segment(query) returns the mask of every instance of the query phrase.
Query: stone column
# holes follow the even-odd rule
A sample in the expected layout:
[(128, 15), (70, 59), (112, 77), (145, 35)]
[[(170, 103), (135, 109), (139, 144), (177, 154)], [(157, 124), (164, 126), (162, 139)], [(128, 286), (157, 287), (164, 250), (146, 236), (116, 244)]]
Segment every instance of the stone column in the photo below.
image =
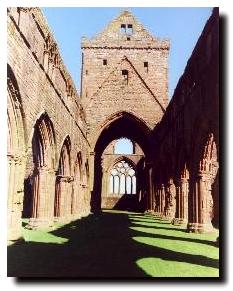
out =
[(209, 192), (206, 186), (207, 186), (208, 181), (208, 177), (205, 173), (200, 171), (197, 176), (196, 180), (194, 183), (193, 191), (192, 196), (192, 214), (189, 219), (188, 227), (188, 231), (193, 232), (209, 232), (213, 231), (213, 227), (211, 221), (209, 205)]
[(21, 228), (22, 224), (22, 216), (24, 188), (23, 182), (24, 172), (24, 162), (23, 158), (18, 156), (8, 155), (8, 240), (14, 241), (20, 239), (22, 236)]
[(162, 218), (164, 212), (165, 206), (165, 189), (164, 184), (161, 185), (160, 196), (160, 214)]
[(109, 195), (108, 182), (108, 178), (107, 171), (103, 168), (105, 167), (102, 167), (103, 169), (102, 181), (101, 194), (101, 208), (105, 208), (106, 206), (105, 204), (108, 199)]
[(153, 196), (152, 179), (152, 169), (151, 165), (148, 165), (147, 175), (148, 177), (148, 187), (147, 194), (148, 192), (148, 197), (147, 202), (148, 200), (147, 210), (151, 212), (151, 211), (155, 210), (153, 208)]
[(89, 195), (89, 187), (87, 185), (83, 184), (82, 186), (85, 199), (84, 197), (84, 209), (82, 215), (83, 216), (85, 217), (86, 216), (90, 214), (90, 201), (88, 193)]
[(177, 192), (176, 197), (177, 197), (176, 202), (176, 213), (175, 217), (172, 223), (176, 225), (187, 224), (188, 218), (188, 179), (186, 178), (181, 178), (177, 181), (176, 194)]
[(83, 197), (81, 191), (81, 185), (80, 180), (75, 179), (72, 184), (72, 219), (75, 220), (80, 218), (81, 216), (81, 202), (83, 199)]
[(28, 228), (47, 228), (53, 226), (54, 208), (55, 181), (55, 172), (44, 167), (42, 167), (34, 170), (33, 185), (33, 206), (32, 217), (29, 221)]
[(172, 221), (173, 220), (175, 216), (176, 204), (176, 188), (174, 184), (172, 179), (169, 179), (169, 181), (166, 188), (165, 197), (165, 205), (164, 212), (165, 218)]
[(58, 187), (57, 191), (59, 191), (57, 194), (57, 195), (59, 202), (59, 208), (58, 217), (55, 218), (56, 220), (62, 223), (67, 223), (71, 221), (73, 219), (71, 211), (72, 195), (71, 197), (72, 191), (72, 189), (73, 177), (69, 176), (58, 175), (60, 176), (57, 176), (58, 183)]
[(158, 216), (160, 215), (160, 189), (156, 184), (155, 189), (155, 207), (154, 212), (155, 210), (155, 215)]
[(90, 152), (90, 160), (89, 164), (90, 168), (90, 191), (93, 191), (94, 181), (94, 174), (95, 168), (94, 170), (95, 164), (95, 152)]

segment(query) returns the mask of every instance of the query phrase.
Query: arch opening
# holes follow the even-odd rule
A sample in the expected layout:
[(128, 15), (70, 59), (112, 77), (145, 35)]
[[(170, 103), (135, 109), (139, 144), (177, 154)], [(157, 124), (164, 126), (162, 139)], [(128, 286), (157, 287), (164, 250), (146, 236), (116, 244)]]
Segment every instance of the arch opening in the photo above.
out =
[[(148, 159), (150, 155), (150, 129), (141, 120), (129, 113), (122, 113), (113, 118), (103, 128), (96, 142), (94, 150), (95, 155), (94, 162), (94, 176), (93, 189), (91, 197), (91, 211), (94, 212), (99, 211), (103, 208), (116, 208), (120, 205), (127, 205), (125, 209), (141, 210), (145, 208), (144, 197), (147, 193), (148, 184), (144, 176), (143, 171), (146, 171), (144, 164), (139, 161)], [(116, 175), (111, 177), (110, 172), (117, 163), (121, 163), (121, 161), (128, 163), (132, 168), (132, 164), (135, 163), (134, 169), (135, 173), (135, 178), (128, 178), (124, 175)], [(131, 145), (131, 150), (129, 154), (127, 153), (123, 155), (114, 152), (105, 154), (105, 150), (113, 141), (116, 144), (119, 140), (127, 141), (128, 145)], [(118, 203), (119, 200), (125, 200), (134, 191), (134, 199), (129, 203)], [(113, 198), (110, 204), (110, 189), (112, 189), (112, 195), (118, 193), (118, 200)], [(135, 152), (135, 143), (140, 148), (140, 152)], [(144, 190), (141, 189), (144, 181)], [(138, 174), (142, 177), (137, 177)], [(112, 185), (109, 184), (111, 180)]]
[(24, 114), (21, 97), (17, 81), (15, 76), (10, 66), (7, 64), (7, 124), (8, 128), (7, 135), (7, 153), (8, 175), (8, 230), (9, 228), (8, 237), (9, 240), (14, 240), (18, 239), (21, 235), (22, 212), (24, 195), (24, 184), (25, 164), (26, 142), (26, 129), (24, 119)]
[(32, 142), (32, 158), (29, 157), (28, 164), (32, 164), (33, 169), (30, 174), (25, 180), (24, 187), (25, 185), (24, 213), (23, 211), (24, 217), (30, 217), (29, 226), (33, 228), (53, 224), (53, 208), (55, 181), (54, 175), (56, 159), (55, 160), (56, 151), (55, 146), (56, 146), (54, 130), (52, 122), (47, 114), (44, 112), (36, 122), (33, 133)]
[(73, 205), (72, 192), (73, 184), (72, 186), (73, 179), (71, 175), (71, 162), (70, 158), (71, 148), (71, 142), (69, 136), (67, 136), (63, 143), (60, 154), (58, 170), (57, 171), (55, 188), (54, 211), (54, 216), (56, 220), (68, 219), (71, 216), (72, 212)]
[(130, 140), (126, 138), (121, 138), (117, 140), (116, 141), (114, 147), (114, 154), (134, 154), (135, 152), (134, 143)]

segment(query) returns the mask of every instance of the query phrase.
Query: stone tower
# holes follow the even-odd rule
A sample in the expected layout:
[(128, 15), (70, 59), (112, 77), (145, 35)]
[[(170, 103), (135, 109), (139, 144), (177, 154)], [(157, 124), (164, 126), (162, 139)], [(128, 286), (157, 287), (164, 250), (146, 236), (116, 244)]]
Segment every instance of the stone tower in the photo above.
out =
[[(102, 200), (102, 207), (112, 207), (120, 199), (122, 200), (124, 195), (108, 196), (108, 185), (111, 174), (110, 170), (117, 162), (131, 163), (136, 169), (145, 156), (146, 162), (145, 177), (149, 176), (149, 163), (152, 152), (149, 139), (150, 133), (161, 119), (168, 104), (168, 64), (169, 42), (165, 40), (159, 40), (153, 37), (135, 18), (130, 11), (123, 11), (118, 17), (111, 22), (102, 32), (91, 39), (82, 38), (82, 75), (81, 96), (85, 112), (88, 129), (87, 133), (91, 148), (90, 159), (90, 169), (93, 179), (90, 183), (92, 193), (91, 210), (99, 209)], [(129, 156), (118, 156), (105, 150), (112, 142), (122, 137), (127, 138), (140, 146), (144, 154), (138, 151)], [(137, 188), (136, 199), (144, 202), (140, 204), (140, 208), (147, 198), (143, 193), (149, 193), (149, 177), (140, 182), (142, 188)], [(131, 201), (132, 205), (136, 205), (135, 201)]]
[(165, 40), (160, 40), (152, 36), (137, 20), (130, 11), (123, 11), (119, 16), (109, 23), (103, 31), (91, 39), (83, 38), (81, 46), (82, 48), (82, 76), (81, 95), (86, 114), (89, 129), (88, 133), (91, 143), (96, 139), (92, 136), (98, 134), (101, 129), (108, 118), (119, 112), (125, 111), (130, 113), (144, 121), (149, 128), (153, 129), (160, 120), (163, 115), (168, 103), (168, 65), (169, 41)]

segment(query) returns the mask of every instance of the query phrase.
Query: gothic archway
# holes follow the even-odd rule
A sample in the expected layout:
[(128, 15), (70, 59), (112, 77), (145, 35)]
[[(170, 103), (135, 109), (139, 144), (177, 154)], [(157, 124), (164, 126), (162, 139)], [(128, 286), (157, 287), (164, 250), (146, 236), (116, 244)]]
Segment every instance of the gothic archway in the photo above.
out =
[[(103, 176), (102, 159), (101, 157), (104, 150), (108, 145), (112, 141), (123, 137), (128, 139), (139, 144), (141, 148), (144, 153), (146, 160), (150, 160), (150, 130), (144, 122), (136, 117), (132, 114), (126, 112), (122, 112), (110, 117), (105, 123), (96, 141), (94, 149), (94, 170), (94, 175), (93, 188), (91, 200), (91, 208), (93, 212), (100, 211), (101, 207), (102, 180)], [(148, 189), (148, 179), (145, 180), (144, 187)], [(148, 195), (148, 191), (144, 192)], [(148, 171), (148, 169), (145, 170)]]
[(26, 137), (24, 121), (24, 114), (22, 106), (21, 98), (18, 86), (17, 81), (13, 72), (8, 64), (7, 71), (7, 118), (8, 132), (7, 149), (8, 171), (8, 239), (13, 240), (18, 239), (21, 235), (21, 220), (23, 205), (24, 184), (23, 181), (25, 170), (26, 142), (25, 143)]
[(54, 209), (54, 218), (61, 220), (66, 221), (71, 219), (72, 209), (72, 187), (73, 178), (71, 175), (71, 160), (70, 156), (71, 152), (71, 142), (69, 136), (67, 136), (64, 141), (60, 152), (59, 163), (56, 178), (55, 192)]
[(29, 226), (33, 228), (38, 227), (45, 227), (49, 226), (53, 224), (53, 209), (55, 177), (56, 150), (55, 135), (53, 125), (47, 113), (43, 113), (36, 122), (34, 129), (32, 140), (32, 155), (34, 168), (32, 175), (26, 180), (30, 180), (30, 183), (25, 184), (25, 188), (26, 193), (31, 194), (31, 200), (27, 201), (27, 203), (31, 202), (29, 206), (30, 210), (31, 218), (29, 224)]

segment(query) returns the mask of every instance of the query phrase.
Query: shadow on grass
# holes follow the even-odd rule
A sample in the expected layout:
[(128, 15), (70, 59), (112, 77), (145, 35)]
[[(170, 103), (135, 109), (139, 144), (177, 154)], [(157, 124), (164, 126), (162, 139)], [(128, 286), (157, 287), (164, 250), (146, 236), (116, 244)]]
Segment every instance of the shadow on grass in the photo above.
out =
[[(41, 277), (78, 278), (82, 279), (86, 278), (90, 278), (94, 279), (99, 278), (146, 278), (151, 277), (136, 265), (136, 261), (143, 258), (160, 258), (165, 260), (195, 264), (209, 267), (218, 268), (218, 261), (204, 256), (186, 254), (144, 244), (136, 241), (131, 238), (141, 233), (130, 229), (131, 223), (129, 219), (129, 214), (109, 212), (104, 212), (97, 215), (90, 215), (51, 232), (51, 234), (68, 239), (68, 241), (62, 244), (31, 242), (24, 242), (19, 244), (15, 244), (8, 247), (8, 276), (21, 277)], [(168, 237), (177, 240), (177, 237)], [(150, 237), (150, 234), (143, 234)], [(158, 237), (163, 238), (162, 234)]]
[[(169, 240), (182, 241), (191, 242), (204, 244), (216, 247), (218, 247), (218, 241), (213, 241), (201, 239), (185, 237), (181, 236), (173, 236), (168, 234), (160, 235), (162, 234), (153, 233), (152, 231), (157, 229), (158, 230), (171, 230), (177, 232), (181, 231), (180, 229), (174, 228), (166, 228), (153, 225), (150, 226), (138, 223), (133, 222), (132, 228), (145, 228), (149, 230), (147, 231), (142, 231), (145, 233), (147, 237), (155, 238), (171, 239)], [(135, 230), (140, 232), (140, 229), (137, 229)], [(186, 234), (186, 230), (181, 232), (185, 232)], [(151, 229), (151, 233), (150, 231)]]

